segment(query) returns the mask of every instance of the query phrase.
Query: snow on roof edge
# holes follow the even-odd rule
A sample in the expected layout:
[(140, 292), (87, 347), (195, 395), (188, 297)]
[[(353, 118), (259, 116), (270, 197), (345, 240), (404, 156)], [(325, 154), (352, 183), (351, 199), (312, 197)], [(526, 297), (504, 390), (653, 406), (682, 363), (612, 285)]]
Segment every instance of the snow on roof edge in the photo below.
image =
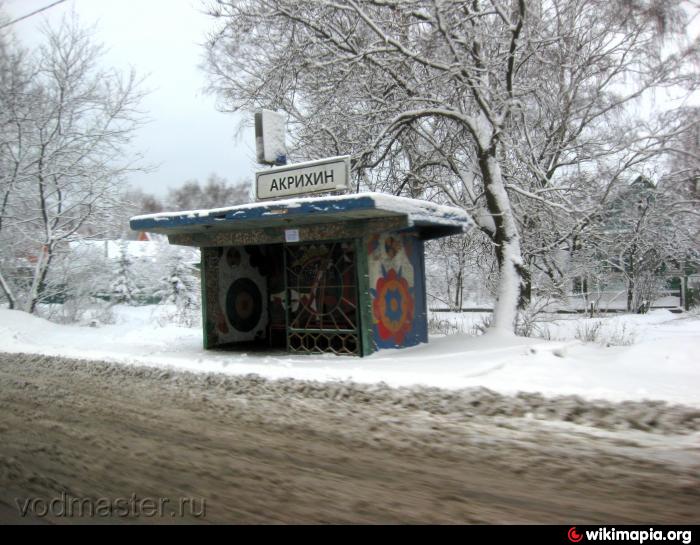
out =
[(219, 208), (165, 212), (135, 216), (130, 218), (130, 222), (147, 220), (160, 221), (183, 217), (195, 218), (200, 217), (207, 217), (242, 210), (278, 207), (296, 208), (303, 204), (319, 202), (348, 201), (356, 200), (360, 198), (371, 198), (378, 208), (406, 214), (413, 220), (428, 220), (437, 218), (455, 224), (465, 224), (472, 226), (474, 222), (468, 213), (463, 209), (451, 206), (436, 204), (428, 201), (374, 192), (366, 192), (347, 195), (335, 195), (319, 197), (308, 197), (294, 198), (270, 201), (256, 202)]

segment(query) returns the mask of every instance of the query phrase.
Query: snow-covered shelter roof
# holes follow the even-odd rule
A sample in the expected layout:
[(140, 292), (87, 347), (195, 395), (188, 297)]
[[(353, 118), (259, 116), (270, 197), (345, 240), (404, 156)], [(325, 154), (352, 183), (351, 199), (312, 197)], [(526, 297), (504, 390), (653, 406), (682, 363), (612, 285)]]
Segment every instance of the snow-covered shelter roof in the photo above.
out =
[(203, 232), (241, 230), (275, 227), (293, 228), (297, 226), (381, 218), (402, 217), (406, 218), (406, 227), (416, 228), (422, 238), (427, 239), (456, 234), (467, 231), (474, 223), (463, 209), (436, 204), (426, 201), (377, 193), (360, 193), (350, 195), (300, 198), (261, 202), (207, 210), (199, 210), (143, 215), (131, 218), (130, 225), (133, 230), (161, 233), (170, 235)]

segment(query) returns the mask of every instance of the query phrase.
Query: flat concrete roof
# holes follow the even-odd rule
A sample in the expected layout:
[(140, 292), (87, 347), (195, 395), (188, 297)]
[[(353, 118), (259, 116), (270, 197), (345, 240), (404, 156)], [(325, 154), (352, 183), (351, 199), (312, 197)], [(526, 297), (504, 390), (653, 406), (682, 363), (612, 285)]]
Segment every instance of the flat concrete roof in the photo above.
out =
[(133, 230), (161, 233), (171, 235), (180, 234), (254, 229), (276, 227), (284, 228), (380, 218), (405, 217), (409, 228), (415, 228), (424, 240), (466, 232), (474, 224), (468, 213), (459, 208), (435, 204), (427, 201), (370, 192), (349, 195), (300, 198), (260, 202), (213, 209), (161, 213), (132, 217), (129, 224)]

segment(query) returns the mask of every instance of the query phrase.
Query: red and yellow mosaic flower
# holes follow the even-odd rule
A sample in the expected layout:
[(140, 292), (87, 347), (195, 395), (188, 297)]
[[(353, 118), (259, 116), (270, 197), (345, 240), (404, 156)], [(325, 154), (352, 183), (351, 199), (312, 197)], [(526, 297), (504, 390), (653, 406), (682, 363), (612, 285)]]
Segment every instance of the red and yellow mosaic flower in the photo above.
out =
[(378, 332), (381, 340), (391, 340), (398, 345), (403, 344), (405, 335), (411, 330), (414, 313), (414, 301), (408, 281), (401, 275), (401, 271), (397, 272), (392, 268), (377, 280), (374, 294), (373, 309), (374, 318), (377, 323)]

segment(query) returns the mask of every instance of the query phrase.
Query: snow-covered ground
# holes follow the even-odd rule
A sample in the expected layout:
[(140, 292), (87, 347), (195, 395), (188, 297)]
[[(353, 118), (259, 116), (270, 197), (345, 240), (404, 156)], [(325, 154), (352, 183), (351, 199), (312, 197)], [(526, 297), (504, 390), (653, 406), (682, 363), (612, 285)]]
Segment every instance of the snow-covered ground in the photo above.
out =
[[(0, 351), (35, 353), (162, 367), (209, 373), (242, 374), (254, 373), (269, 378), (287, 377), (310, 380), (350, 380), (362, 383), (384, 382), (390, 386), (424, 385), (451, 389), (483, 386), (505, 394), (521, 391), (540, 392), (547, 396), (574, 394), (587, 399), (606, 399), (612, 401), (652, 399), (700, 406), (700, 317), (659, 310), (645, 315), (626, 315), (594, 320), (577, 317), (561, 320), (547, 326), (551, 340), (473, 336), (464, 333), (446, 336), (432, 336), (429, 344), (402, 350), (383, 350), (367, 358), (203, 351), (201, 344), (201, 329), (171, 326), (163, 317), (164, 307), (115, 307), (116, 323), (97, 327), (55, 324), (21, 312), (0, 309)], [(439, 318), (462, 322), (458, 329), (467, 332), (480, 317), (473, 314), (451, 315), (440, 313)], [(575, 338), (599, 322), (599, 342), (583, 343)], [(627, 346), (603, 346), (611, 340), (634, 343)]]

